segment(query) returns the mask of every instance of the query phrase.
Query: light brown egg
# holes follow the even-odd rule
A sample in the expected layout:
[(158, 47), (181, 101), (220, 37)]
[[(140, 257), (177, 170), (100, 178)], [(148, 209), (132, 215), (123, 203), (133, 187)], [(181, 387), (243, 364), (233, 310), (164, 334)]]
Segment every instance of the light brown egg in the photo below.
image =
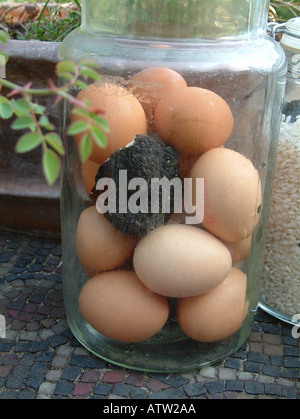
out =
[(127, 83), (127, 88), (135, 95), (142, 105), (146, 115), (148, 123), (148, 128), (151, 133), (155, 130), (155, 125), (153, 120), (154, 116), (154, 112), (158, 102), (164, 97), (164, 95), (172, 89), (182, 87), (187, 87), (186, 81), (184, 79), (180, 74), (173, 70), (168, 68), (152, 67), (141, 71), (134, 75)]
[(95, 178), (100, 166), (99, 164), (92, 161), (92, 160), (88, 160), (86, 161), (81, 163), (81, 168), (82, 178), (86, 193), (89, 198), (90, 194), (95, 184)]
[(189, 155), (181, 154), (178, 159), (179, 168), (182, 179), (188, 178), (190, 174), (191, 170), (196, 162), (199, 158), (199, 156), (198, 155), (194, 155), (190, 156)]
[(136, 243), (135, 239), (122, 233), (114, 228), (110, 222), (102, 214), (98, 213), (95, 205), (83, 211), (79, 219), (76, 234), (76, 252), (79, 260), (88, 272), (101, 272), (118, 268), (130, 258), (133, 252)]
[(201, 342), (210, 343), (219, 341), (227, 338), (239, 331), (247, 315), (249, 306), (246, 301), (247, 276), (241, 271), (233, 267), (231, 272), (223, 283), (215, 289), (203, 295), (185, 299), (179, 299), (177, 309), (177, 316), (180, 327), (185, 334), (192, 339)]
[(247, 239), (237, 242), (223, 242), (230, 252), (232, 257), (232, 260), (233, 264), (239, 263), (249, 256), (251, 248), (253, 238), (251, 234)]
[[(136, 97), (123, 87), (110, 83), (100, 84), (96, 83), (89, 86), (89, 90), (81, 90), (76, 98), (82, 101), (86, 99), (90, 102), (91, 107), (95, 109), (101, 109), (105, 112), (103, 116), (108, 122), (110, 131), (107, 135), (107, 144), (105, 148), (98, 147), (94, 141), (90, 159), (100, 165), (116, 150), (124, 147), (132, 141), (137, 134), (147, 134), (147, 123), (145, 114), (143, 109)], [(86, 132), (74, 136), (77, 147)], [(74, 122), (82, 119), (82, 116), (72, 115), (72, 121)]]
[(169, 307), (167, 299), (148, 290), (137, 277), (134, 272), (124, 271), (112, 271), (97, 276), (89, 280), (82, 289), (79, 299), (79, 306), (81, 314), (90, 325), (101, 334), (116, 341), (128, 343), (133, 342), (141, 342), (149, 339), (157, 334), (164, 327), (169, 315)]
[(155, 125), (158, 133), (165, 142), (178, 150), (181, 154), (198, 155), (206, 151), (224, 144), (228, 139), (232, 132), (234, 123), (233, 116), (229, 107), (225, 101), (218, 95), (211, 91), (196, 87), (188, 87), (173, 90), (166, 94), (157, 105), (154, 116)]
[(219, 238), (224, 241), (233, 242), (244, 240), (250, 236), (259, 219), (258, 211), (262, 201), (261, 183), (258, 172), (253, 165), (251, 161), (239, 153), (225, 148), (217, 148), (207, 152), (200, 157), (192, 169), (190, 176), (193, 179), (200, 178), (205, 179), (205, 211), (203, 225), (207, 230)]
[(143, 238), (138, 244), (135, 251), (133, 259), (134, 268), (137, 275), (146, 287), (159, 294), (169, 297), (179, 298), (180, 297), (188, 297), (202, 294), (218, 286), (226, 278), (232, 267), (232, 261), (230, 253), (223, 243), (207, 232), (192, 226), (172, 223), (154, 230)]

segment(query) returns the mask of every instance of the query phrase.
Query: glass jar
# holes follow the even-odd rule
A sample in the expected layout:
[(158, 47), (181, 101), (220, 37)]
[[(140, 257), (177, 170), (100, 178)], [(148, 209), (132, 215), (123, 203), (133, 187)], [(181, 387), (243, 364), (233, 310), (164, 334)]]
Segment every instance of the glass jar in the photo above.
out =
[[(190, 370), (222, 360), (240, 348), (249, 336), (258, 305), (260, 280), (263, 267), (264, 239), (286, 74), (285, 56), (275, 41), (267, 35), (268, 0), (231, 0), (224, 2), (213, 0), (176, 1), (128, 0), (82, 0), (82, 26), (67, 37), (61, 46), (61, 58), (76, 60), (93, 57), (99, 64), (100, 84), (91, 83), (88, 91), (73, 91), (79, 99), (88, 98), (91, 105), (102, 109), (110, 127), (105, 148), (94, 146), (88, 162), (80, 164), (78, 147), (85, 135), (65, 136), (66, 154), (62, 184), (62, 233), (65, 309), (70, 328), (78, 340), (95, 355), (116, 364), (141, 371), (174, 372)], [(73, 120), (68, 107), (64, 116), (64, 128)]]
[(266, 242), (266, 252), (262, 283), (262, 289), (260, 307), (277, 318), (293, 325), (297, 325), (300, 320), (300, 218), (299, 213), (300, 193), (299, 189), (300, 179), (300, 18), (294, 18), (286, 23), (273, 27), (273, 34), (282, 34), (280, 42), (285, 52), (288, 65), (288, 75), (283, 110), (283, 115), (280, 132), (276, 162), (269, 223)]

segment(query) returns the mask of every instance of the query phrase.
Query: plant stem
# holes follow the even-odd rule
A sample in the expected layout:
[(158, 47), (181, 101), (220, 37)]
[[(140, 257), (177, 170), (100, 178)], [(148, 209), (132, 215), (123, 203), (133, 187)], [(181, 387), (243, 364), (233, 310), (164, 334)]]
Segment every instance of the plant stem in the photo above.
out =
[(24, 95), (47, 96), (60, 96), (68, 101), (73, 102), (75, 98), (67, 92), (73, 84), (74, 84), (78, 77), (79, 71), (76, 71), (74, 76), (68, 83), (60, 87), (56, 87), (53, 83), (53, 87), (45, 88), (42, 89), (28, 88), (20, 86), (5, 79), (0, 79), (0, 87), (3, 86), (9, 89), (14, 92)]
[(5, 79), (1, 79), (0, 77), (0, 85), (1, 85), (10, 89), (11, 90), (17, 90), (21, 93), (24, 93), (38, 95), (49, 95), (47, 94), (53, 95), (54, 93), (52, 90), (48, 89), (34, 89), (28, 88), (30, 89), (24, 88), (22, 87)]

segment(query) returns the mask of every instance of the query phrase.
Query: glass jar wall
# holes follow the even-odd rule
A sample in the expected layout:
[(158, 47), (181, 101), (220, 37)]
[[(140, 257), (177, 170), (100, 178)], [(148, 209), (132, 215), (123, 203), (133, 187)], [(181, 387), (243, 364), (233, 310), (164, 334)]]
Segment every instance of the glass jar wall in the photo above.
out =
[(280, 132), (276, 161), (270, 213), (266, 243), (266, 251), (262, 282), (262, 289), (260, 307), (272, 315), (288, 323), (297, 325), (300, 320), (300, 221), (299, 213), (300, 195), (299, 187), (300, 181), (300, 47), (300, 18), (295, 18), (284, 24), (274, 27), (275, 31), (281, 38), (281, 44), (286, 54), (288, 66), (288, 75), (283, 110), (283, 115)]
[[(255, 0), (207, 1), (97, 1), (83, 1), (83, 24), (62, 43), (61, 56), (65, 59), (93, 58), (98, 62), (101, 81), (90, 85), (88, 90), (73, 91), (79, 99), (88, 99), (93, 107), (103, 109), (110, 128), (105, 149), (94, 146), (89, 161), (80, 163), (78, 148), (85, 135), (65, 136), (66, 152), (62, 185), (62, 229), (65, 309), (70, 327), (77, 339), (94, 354), (116, 364), (144, 371), (177, 371), (190, 370), (219, 361), (237, 350), (248, 337), (258, 305), (260, 280), (262, 271), (265, 230), (268, 213), (286, 71), (285, 57), (277, 43), (267, 36), (268, 1)], [(65, 109), (64, 128), (72, 121), (71, 109)]]

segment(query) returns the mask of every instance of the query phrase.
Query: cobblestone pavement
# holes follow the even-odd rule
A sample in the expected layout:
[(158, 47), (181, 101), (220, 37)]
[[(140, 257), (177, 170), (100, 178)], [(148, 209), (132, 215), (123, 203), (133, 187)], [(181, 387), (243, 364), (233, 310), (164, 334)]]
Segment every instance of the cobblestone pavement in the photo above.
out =
[(192, 373), (172, 374), (156, 374), (135, 372), (112, 365), (94, 356), (81, 346), (72, 335), (65, 318), (62, 291), (62, 268), (60, 242), (52, 239), (39, 238), (4, 232), (0, 232), (0, 315), (6, 319), (6, 339), (0, 339), (0, 399), (91, 399), (96, 398), (107, 399), (249, 399), (267, 398), (274, 399), (299, 399), (300, 391), (300, 342), (292, 337), (291, 327), (259, 311), (249, 340), (235, 355), (216, 365), (198, 370)]

